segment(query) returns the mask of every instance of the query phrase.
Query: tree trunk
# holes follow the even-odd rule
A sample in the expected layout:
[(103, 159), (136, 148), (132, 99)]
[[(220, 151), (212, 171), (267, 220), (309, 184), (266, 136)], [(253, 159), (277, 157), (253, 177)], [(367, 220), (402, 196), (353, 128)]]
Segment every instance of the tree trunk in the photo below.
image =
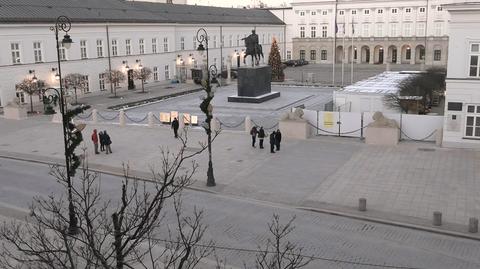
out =
[(33, 106), (32, 95), (29, 95), (30, 99), (30, 105), (31, 109), (30, 111), (33, 115)]
[(115, 248), (116, 269), (123, 269), (124, 260), (121, 248), (122, 244), (121, 227), (121, 223), (120, 225), (118, 215), (119, 214), (116, 213), (112, 214), (112, 215), (114, 230), (114, 242), (113, 244)]
[(142, 93), (144, 93), (144, 81), (142, 78)]

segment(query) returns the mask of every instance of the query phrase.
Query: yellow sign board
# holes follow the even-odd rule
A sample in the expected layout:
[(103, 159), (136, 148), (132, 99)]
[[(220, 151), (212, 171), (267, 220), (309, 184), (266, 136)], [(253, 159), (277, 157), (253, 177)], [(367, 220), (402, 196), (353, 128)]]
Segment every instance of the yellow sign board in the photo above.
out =
[(324, 119), (324, 123), (323, 124), (324, 128), (330, 128), (334, 127), (334, 114), (331, 112), (324, 112), (323, 119)]

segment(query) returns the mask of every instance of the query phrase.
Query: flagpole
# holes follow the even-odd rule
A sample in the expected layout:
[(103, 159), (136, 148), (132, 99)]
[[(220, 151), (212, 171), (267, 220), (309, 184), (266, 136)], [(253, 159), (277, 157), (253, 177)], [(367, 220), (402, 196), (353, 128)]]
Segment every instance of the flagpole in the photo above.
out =
[[(351, 62), (351, 83), (353, 86), (353, 82), (354, 60), (355, 51), (354, 46), (354, 32), (355, 34), (354, 25), (354, 19), (352, 15), (352, 28), (351, 45), (352, 49)], [(358, 54), (357, 52), (357, 56), (358, 58)]]
[(337, 8), (338, 0), (335, 0), (335, 6), (334, 13), (335, 11), (334, 22), (334, 41), (333, 52), (332, 71), (332, 86), (335, 86), (335, 74), (336, 56), (336, 41), (338, 28), (337, 25)]
[(344, 84), (344, 72), (345, 52), (345, 22), (343, 25), (343, 32), (342, 49), (342, 65), (341, 67), (342, 71), (341, 77), (342, 81), (341, 85), (343, 88)]

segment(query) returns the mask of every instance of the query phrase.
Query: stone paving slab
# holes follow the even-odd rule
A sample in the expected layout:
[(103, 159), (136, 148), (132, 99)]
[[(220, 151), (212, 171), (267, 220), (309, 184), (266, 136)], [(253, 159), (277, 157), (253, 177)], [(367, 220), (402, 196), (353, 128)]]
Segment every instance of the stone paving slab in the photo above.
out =
[[(249, 135), (244, 132), (223, 131), (213, 144), (213, 163), (217, 187), (205, 188), (207, 161), (206, 152), (194, 159), (199, 165), (196, 175), (196, 187), (236, 196), (280, 203), (297, 207), (326, 207), (349, 212), (354, 211), (360, 197), (367, 198), (368, 212), (377, 216), (425, 225), (430, 222), (433, 211), (440, 210), (443, 214), (444, 222), (454, 225), (453, 230), (466, 225), (469, 217), (479, 217), (480, 213), (480, 151), (439, 148), (430, 143), (404, 142), (395, 147), (370, 146), (357, 139), (329, 137), (315, 137), (305, 141), (285, 139), (282, 144), (282, 150), (274, 154), (269, 153), (268, 139), (263, 150), (251, 147)], [(132, 126), (122, 127), (110, 124), (89, 125), (84, 131), (89, 163), (102, 170), (121, 171), (122, 164), (128, 163), (133, 170), (147, 174), (159, 161), (161, 148), (168, 148), (174, 153), (180, 145), (168, 127), (148, 128), (144, 126)], [(45, 159), (62, 159), (63, 148), (60, 125), (47, 122), (47, 118), (42, 116), (39, 120), (15, 121), (0, 119), (0, 152), (27, 154), (32, 158)], [(93, 155), (90, 137), (92, 129), (108, 130), (113, 142), (113, 155)], [(189, 149), (198, 148), (198, 142), (206, 142), (206, 135), (202, 129), (194, 129), (189, 132)], [(181, 171), (189, 171), (189, 163)]]

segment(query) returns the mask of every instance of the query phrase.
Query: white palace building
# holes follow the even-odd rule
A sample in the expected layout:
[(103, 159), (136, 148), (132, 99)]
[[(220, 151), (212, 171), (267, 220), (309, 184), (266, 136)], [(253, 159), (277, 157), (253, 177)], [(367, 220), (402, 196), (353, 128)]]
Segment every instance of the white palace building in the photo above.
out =
[[(283, 42), (285, 31), (285, 24), (268, 10), (252, 9), (238, 9), (132, 1), (112, 0), (0, 0), (0, 81), (0, 106), (4, 106), (16, 96), (29, 103), (22, 92), (16, 92), (16, 85), (24, 79), (35, 76), (53, 87), (58, 86), (57, 73), (57, 56), (55, 36), (50, 27), (54, 26), (57, 17), (62, 15), (70, 18), (72, 23), (69, 34), (74, 42), (69, 49), (61, 47), (60, 52), (62, 76), (72, 73), (82, 73), (88, 80), (88, 86), (82, 94), (99, 91), (110, 91), (110, 87), (104, 74), (108, 69), (126, 72), (141, 65), (153, 69), (153, 76), (147, 83), (169, 80), (181, 76), (190, 76), (190, 69), (204, 63), (196, 49), (198, 45), (196, 38), (197, 30), (203, 26), (209, 35), (209, 61), (220, 69), (220, 64), (236, 66), (243, 64), (242, 51), (244, 43), (241, 39), (249, 34), (255, 28), (263, 48), (263, 52), (267, 61), (272, 39), (276, 38), (279, 43)], [(36, 97), (33, 102), (38, 102), (40, 98)], [(60, 40), (64, 36), (60, 32)]]
[(450, 15), (442, 5), (463, 2), (462, 0), (377, 0), (368, 1), (362, 0), (293, 0), (293, 17), (292, 28), (294, 29), (292, 58), (303, 59), (318, 63), (332, 63), (335, 56), (337, 62), (348, 62), (378, 64), (392, 63), (397, 64), (405, 64), (446, 65), (448, 52), (448, 23)]

